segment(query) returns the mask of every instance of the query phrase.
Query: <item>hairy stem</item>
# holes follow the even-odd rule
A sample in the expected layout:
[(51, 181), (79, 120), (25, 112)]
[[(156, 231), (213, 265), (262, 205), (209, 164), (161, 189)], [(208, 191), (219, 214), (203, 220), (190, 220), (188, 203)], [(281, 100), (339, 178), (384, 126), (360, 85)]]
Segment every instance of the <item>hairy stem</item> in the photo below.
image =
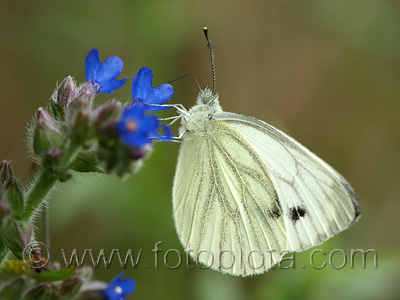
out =
[[(34, 182), (31, 188), (25, 196), (24, 208), (22, 212), (12, 217), (16, 220), (23, 221), (30, 221), (35, 213), (40, 207), (60, 177), (56, 174), (44, 168)], [(60, 164), (62, 172), (67, 172), (81, 149), (81, 143), (75, 142), (77, 143), (72, 142), (68, 147), (61, 165)], [(48, 208), (45, 208), (43, 213), (44, 221), (43, 219), (44, 224), (45, 244), (49, 247), (50, 240), (49, 235), (49, 231)], [(10, 253), (3, 240), (0, 235), (0, 266)]]
[(33, 216), (34, 212), (38, 209), (57, 181), (58, 177), (44, 169), (36, 180), (32, 188), (28, 193), (24, 207), (24, 209), (21, 214), (15, 216), (16, 219), (23, 220), (27, 221)]
[[(54, 186), (58, 179), (58, 176), (51, 172), (45, 169), (43, 169), (40, 175), (35, 182), (32, 189), (29, 192), (27, 196), (23, 212), (15, 217), (16, 219), (23, 220), (30, 220), (34, 213), (35, 213), (49, 193)], [(66, 152), (63, 161), (62, 165), (62, 169), (67, 172), (71, 164), (76, 157), (78, 153), (81, 148), (79, 143), (71, 143)]]
[(43, 224), (44, 238), (44, 242), (48, 250), (49, 249), (50, 251), (50, 228), (49, 217), (50, 207), (46, 206), (43, 210)]

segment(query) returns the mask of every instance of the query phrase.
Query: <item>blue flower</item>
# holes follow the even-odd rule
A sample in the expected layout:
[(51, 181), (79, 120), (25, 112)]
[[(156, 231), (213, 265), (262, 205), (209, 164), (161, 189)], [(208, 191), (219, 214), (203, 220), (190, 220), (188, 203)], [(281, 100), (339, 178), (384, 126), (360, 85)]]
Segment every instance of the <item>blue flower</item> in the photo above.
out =
[(172, 141), (172, 135), (170, 129), (166, 124), (161, 127), (163, 134), (159, 134), (160, 124), (158, 117), (152, 114), (146, 114), (147, 105), (130, 105), (124, 109), (117, 125), (118, 133), (121, 139), (126, 145), (140, 148), (145, 145), (151, 143), (155, 139), (163, 141)]
[(158, 135), (157, 131), (158, 131), (160, 124), (157, 116), (153, 115), (149, 115), (145, 114), (146, 108), (144, 105), (132, 105), (124, 109), (118, 123), (118, 133), (120, 137), (125, 144), (129, 146), (141, 147), (147, 144), (151, 143), (152, 139)]
[(114, 56), (107, 58), (104, 62), (100, 63), (99, 57), (99, 53), (97, 49), (92, 49), (88, 54), (86, 58), (86, 80), (89, 81), (91, 80), (94, 85), (98, 85), (100, 87), (99, 92), (102, 93), (111, 93), (115, 90), (120, 88), (126, 82), (126, 78), (119, 80), (116, 79), (121, 73), (123, 69), (123, 64), (122, 60), (118, 57)]
[[(134, 104), (154, 104), (161, 105), (170, 100), (173, 94), (173, 87), (169, 84), (163, 84), (159, 86), (153, 88), (152, 85), (153, 73), (151, 69), (146, 67), (142, 67), (138, 72), (137, 77), (134, 73), (132, 80), (132, 98)], [(171, 107), (163, 107), (157, 106), (145, 105), (147, 110), (154, 111), (169, 109)]]
[(124, 297), (130, 294), (135, 290), (136, 286), (136, 282), (132, 279), (131, 278), (123, 279), (124, 273), (121, 273), (113, 279), (107, 287), (103, 290), (101, 294), (104, 298), (106, 300), (127, 300)]

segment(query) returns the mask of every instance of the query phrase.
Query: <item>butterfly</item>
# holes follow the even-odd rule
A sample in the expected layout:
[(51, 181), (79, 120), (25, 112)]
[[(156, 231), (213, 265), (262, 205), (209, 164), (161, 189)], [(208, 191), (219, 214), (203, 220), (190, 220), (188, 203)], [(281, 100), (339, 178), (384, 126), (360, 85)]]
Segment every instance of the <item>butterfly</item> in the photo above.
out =
[(200, 91), (196, 104), (187, 112), (181, 110), (181, 143), (173, 186), (173, 214), (178, 235), (187, 252), (198, 262), (209, 268), (233, 275), (246, 276), (263, 273), (279, 262), (285, 253), (302, 251), (319, 244), (352, 225), (361, 215), (360, 207), (353, 188), (337, 171), (287, 134), (264, 122), (248, 116), (223, 111), (219, 103), (219, 96), (207, 87)]

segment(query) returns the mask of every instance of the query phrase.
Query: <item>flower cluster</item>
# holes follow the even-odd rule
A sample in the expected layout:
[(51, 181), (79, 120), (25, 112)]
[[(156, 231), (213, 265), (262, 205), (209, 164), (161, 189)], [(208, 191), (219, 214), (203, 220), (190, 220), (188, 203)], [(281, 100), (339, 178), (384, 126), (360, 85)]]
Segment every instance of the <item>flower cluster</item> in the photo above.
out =
[[(70, 75), (62, 81), (53, 94), (48, 105), (38, 110), (28, 129), (28, 138), (29, 148), (38, 169), (27, 186), (23, 186), (14, 174), (9, 162), (3, 161), (0, 165), (0, 281), (4, 283), (0, 288), (0, 299), (90, 299), (121, 300), (134, 291), (136, 285), (134, 279), (122, 279), (123, 274), (118, 275), (109, 285), (91, 280), (91, 270), (71, 268), (62, 269), (55, 263), (35, 270), (27, 268), (24, 252), (34, 239), (34, 218), (43, 208), (44, 201), (57, 182), (63, 182), (71, 178), (74, 172), (114, 173), (120, 176), (125, 176), (137, 171), (143, 160), (150, 156), (153, 141), (172, 141), (172, 135), (169, 127), (163, 124), (154, 112), (170, 108), (166, 103), (173, 96), (173, 87), (167, 83), (156, 87), (152, 86), (153, 74), (150, 68), (145, 67), (132, 77), (132, 102), (125, 104), (114, 100), (96, 109), (93, 100), (100, 93), (108, 94), (123, 86), (127, 79), (117, 79), (123, 71), (123, 62), (119, 57), (113, 56), (100, 63), (99, 51), (93, 48), (86, 57), (86, 82), (79, 86)], [(45, 255), (37, 250), (34, 254), (47, 261)]]
[(132, 86), (132, 97), (133, 101), (131, 105), (126, 107), (118, 124), (118, 131), (120, 136), (124, 143), (130, 146), (140, 147), (150, 143), (153, 139), (164, 140), (170, 140), (171, 136), (170, 132), (166, 126), (164, 126), (164, 134), (159, 134), (160, 124), (158, 118), (154, 115), (144, 113), (150, 111), (162, 110), (170, 108), (169, 106), (161, 106), (173, 96), (173, 87), (169, 84), (165, 84), (152, 88), (152, 82), (153, 74), (151, 69), (145, 67), (140, 69), (137, 76), (133, 75)]
[(53, 264), (45, 271), (38, 273), (31, 270), (26, 270), (26, 266), (23, 261), (7, 261), (1, 268), (0, 279), (2, 283), (0, 287), (0, 299), (55, 300), (127, 300), (125, 297), (133, 293), (136, 288), (136, 281), (130, 278), (122, 279), (124, 274), (122, 273), (115, 277), (109, 284), (101, 281), (92, 281), (93, 269), (86, 266), (78, 269), (75, 267), (61, 269), (58, 263)]
[[(132, 103), (125, 107), (118, 123), (118, 134), (126, 145), (138, 148), (151, 143), (153, 139), (166, 140), (172, 139), (167, 129), (167, 134), (162, 135), (158, 133), (160, 127), (160, 123), (158, 117), (154, 115), (148, 115), (145, 111), (153, 111), (171, 108), (161, 106), (173, 96), (173, 87), (169, 84), (164, 84), (153, 88), (152, 85), (153, 74), (151, 68), (143, 67), (139, 71), (136, 77), (135, 73), (132, 78)], [(102, 63), (99, 62), (99, 54), (96, 48), (88, 53), (86, 60), (86, 77), (87, 81), (91, 81), (94, 86), (99, 88), (98, 92), (103, 93), (110, 93), (124, 84), (127, 79), (118, 80), (114, 79), (122, 73), (123, 63), (121, 59), (114, 56), (109, 58)]]

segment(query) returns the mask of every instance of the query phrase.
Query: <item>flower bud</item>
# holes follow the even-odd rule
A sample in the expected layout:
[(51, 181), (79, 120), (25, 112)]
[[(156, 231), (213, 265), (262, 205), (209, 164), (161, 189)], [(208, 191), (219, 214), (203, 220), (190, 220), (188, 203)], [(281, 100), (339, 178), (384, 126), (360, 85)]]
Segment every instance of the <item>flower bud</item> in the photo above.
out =
[(23, 252), (25, 248), (30, 242), (32, 235), (32, 229), (28, 222), (16, 221), (10, 221), (6, 226), (4, 234), (5, 240), (6, 245), (18, 259), (23, 259)]
[(87, 99), (82, 99), (78, 100), (75, 100), (68, 109), (67, 114), (66, 120), (67, 118), (68, 127), (70, 131), (69, 133), (72, 139), (81, 139), (86, 140), (89, 134), (91, 122), (90, 117), (90, 101)]
[(6, 194), (6, 190), (4, 185), (1, 181), (0, 184), (0, 201), (4, 199), (2, 198), (4, 198)]
[(5, 200), (9, 205), (7, 206), (11, 209), (12, 213), (18, 213), (22, 212), (23, 208), (24, 200), (24, 195), (21, 187), (17, 179), (14, 175), (11, 166), (7, 161), (3, 161), (0, 165), (0, 200)]
[(60, 292), (63, 297), (67, 296), (72, 299), (79, 291), (85, 279), (80, 276), (73, 276), (63, 281), (61, 286), (60, 288)]
[(18, 214), (22, 212), (24, 204), (24, 195), (22, 190), (19, 184), (15, 178), (11, 180), (10, 180), (8, 186), (7, 184), (6, 194), (7, 200), (10, 205), (13, 214)]
[(40, 156), (42, 156), (44, 152), (54, 147), (58, 147), (62, 145), (63, 141), (59, 128), (58, 124), (56, 122), (44, 109), (40, 108), (37, 114), (37, 122), (34, 131), (33, 142), (33, 146), (34, 152)]
[(77, 89), (74, 80), (69, 76), (65, 78), (51, 98), (51, 107), (54, 114), (56, 120), (60, 121), (64, 120), (65, 113), (65, 109), (75, 98), (77, 94)]
[(131, 154), (129, 157), (130, 159), (135, 161), (137, 160), (146, 159), (150, 157), (152, 153), (153, 149), (152, 145), (148, 144), (149, 145), (145, 145), (139, 148), (135, 147), (128, 147), (130, 150)]
[(77, 269), (75, 275), (78, 276), (82, 277), (85, 281), (90, 281), (92, 279), (93, 275), (93, 269), (89, 266), (82, 266), (82, 267)]
[(75, 98), (77, 93), (77, 89), (74, 80), (69, 75), (68, 77), (64, 79), (62, 83), (60, 85), (57, 91), (56, 104), (57, 104), (65, 108), (69, 106), (69, 105)]
[(90, 100), (91, 101), (93, 100), (99, 89), (99, 86), (97, 86), (93, 85), (91, 81), (89, 81), (85, 83), (79, 88), (79, 94), (78, 92), (77, 100), (81, 99), (82, 98), (86, 98)]
[(0, 201), (0, 229), (2, 226), (3, 222), (6, 217), (10, 215), (11, 211), (9, 205), (6, 201), (2, 200), (4, 201)]
[(55, 294), (55, 290), (50, 282), (47, 282), (43, 283), (33, 287), (26, 292), (23, 299), (28, 300), (46, 300), (59, 299), (59, 297)]
[(11, 166), (8, 162), (4, 160), (0, 164), (0, 182), (4, 184), (6, 184), (10, 181), (9, 180), (14, 178), (14, 175)]
[(51, 108), (55, 117), (56, 120), (59, 121), (63, 121), (65, 117), (65, 110), (63, 106), (57, 104), (53, 101), (51, 101)]
[(52, 169), (56, 168), (62, 161), (62, 159), (64, 155), (60, 148), (56, 147), (54, 147), (45, 152), (44, 151), (43, 159), (43, 163), (46, 167), (46, 168), (51, 170)]
[(96, 95), (99, 88), (97, 86), (93, 86), (90, 80), (82, 85), (78, 88), (79, 90), (76, 95), (74, 99), (70, 102), (69, 106), (73, 106), (75, 102), (77, 102), (81, 101), (88, 102), (90, 106), (93, 100)]
[(112, 144), (114, 145), (119, 138), (117, 128), (117, 121), (110, 121), (105, 123), (102, 127), (99, 134), (100, 134), (100, 137), (99, 138), (102, 143), (108, 144)]
[(101, 296), (101, 292), (108, 286), (105, 282), (96, 281), (92, 281), (92, 282), (87, 283), (81, 290), (77, 299), (82, 300), (100, 300), (105, 299), (103, 298), (105, 297)]
[(96, 111), (95, 119), (94, 120), (94, 125), (97, 130), (101, 130), (104, 126), (106, 126), (108, 122), (115, 122), (121, 113), (122, 105), (118, 102), (114, 102), (112, 103), (107, 104)]
[(86, 110), (83, 110), (77, 114), (76, 120), (74, 128), (74, 135), (79, 138), (82, 139), (86, 139), (88, 136), (90, 129), (91, 125), (90, 121), (90, 111)]

